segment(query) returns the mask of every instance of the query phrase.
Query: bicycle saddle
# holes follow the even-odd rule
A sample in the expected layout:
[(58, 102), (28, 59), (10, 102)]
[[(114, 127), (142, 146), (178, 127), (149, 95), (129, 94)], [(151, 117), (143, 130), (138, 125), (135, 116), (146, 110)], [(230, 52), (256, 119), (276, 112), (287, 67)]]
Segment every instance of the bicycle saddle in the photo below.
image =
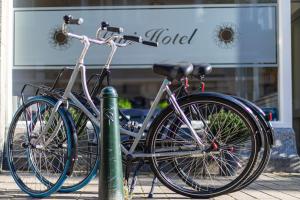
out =
[(200, 78), (210, 73), (211, 73), (212, 69), (212, 66), (209, 64), (202, 63), (200, 64), (193, 64), (193, 70), (192, 75), (197, 78)]
[(176, 64), (154, 64), (153, 67), (153, 72), (160, 75), (166, 76), (169, 81), (175, 80), (173, 79), (179, 80), (184, 77), (190, 75), (193, 71), (193, 65), (190, 63), (178, 63)]

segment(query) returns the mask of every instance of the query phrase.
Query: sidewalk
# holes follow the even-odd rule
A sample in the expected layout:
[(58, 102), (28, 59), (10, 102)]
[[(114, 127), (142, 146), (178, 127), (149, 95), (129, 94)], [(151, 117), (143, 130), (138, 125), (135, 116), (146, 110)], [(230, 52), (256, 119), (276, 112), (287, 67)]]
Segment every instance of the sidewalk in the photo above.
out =
[[(255, 199), (270, 200), (276, 199), (293, 200), (300, 199), (300, 174), (287, 174), (281, 173), (279, 174), (265, 173), (255, 182), (247, 188), (241, 191), (226, 195), (221, 196), (213, 199), (218, 200), (232, 200), (236, 199), (249, 200)], [(18, 188), (14, 181), (8, 173), (0, 174), (0, 199), (14, 199), (18, 200), (25, 199), (31, 199)], [(97, 199), (98, 193), (98, 185), (96, 180), (93, 180), (88, 186), (81, 190), (77, 192), (70, 194), (56, 194), (46, 199)], [(134, 197), (133, 199), (137, 200), (142, 199), (146, 199), (151, 186), (152, 179), (152, 175), (141, 175), (139, 177), (137, 185), (134, 192)], [(169, 199), (173, 200), (188, 199), (169, 190), (165, 187), (158, 183), (155, 189), (154, 199), (158, 199), (165, 200)]]

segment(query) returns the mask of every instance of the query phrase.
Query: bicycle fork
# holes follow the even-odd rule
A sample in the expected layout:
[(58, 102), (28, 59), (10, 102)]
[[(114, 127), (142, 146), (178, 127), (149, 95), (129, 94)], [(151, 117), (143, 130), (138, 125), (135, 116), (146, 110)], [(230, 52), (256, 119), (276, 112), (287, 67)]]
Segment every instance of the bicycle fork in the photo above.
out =
[(33, 145), (37, 147), (38, 148), (44, 148), (48, 146), (51, 141), (52, 141), (59, 131), (62, 125), (62, 119), (59, 119), (59, 120), (53, 132), (49, 138), (48, 138), (46, 142), (45, 140), (43, 145), (38, 145), (38, 144), (42, 139), (42, 138), (48, 131), (52, 123), (55, 119), (55, 115), (62, 103), (62, 102), (60, 99), (56, 104), (52, 111), (45, 127), (41, 134), (38, 136), (37, 140), (34, 141)]

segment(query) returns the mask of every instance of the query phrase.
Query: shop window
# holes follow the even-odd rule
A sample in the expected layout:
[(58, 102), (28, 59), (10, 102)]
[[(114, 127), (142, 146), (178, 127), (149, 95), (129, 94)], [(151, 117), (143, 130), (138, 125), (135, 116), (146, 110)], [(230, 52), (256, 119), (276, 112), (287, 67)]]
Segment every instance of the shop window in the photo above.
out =
[[(73, 66), (80, 49), (80, 43), (76, 41), (66, 41), (60, 44), (55, 35), (60, 27), (61, 19), (64, 14), (71, 14), (77, 17), (82, 16), (86, 21), (81, 27), (71, 27), (72, 31), (93, 36), (101, 20), (109, 21), (112, 25), (124, 27), (126, 33), (140, 35), (146, 39), (159, 42), (161, 46), (156, 49), (138, 45), (123, 49), (118, 52), (112, 64), (114, 84), (119, 88), (119, 93), (129, 99), (144, 97), (149, 103), (155, 94), (154, 90), (145, 94), (144, 90), (151, 85), (156, 89), (161, 79), (152, 73), (150, 69), (152, 63), (164, 61), (174, 62), (183, 61), (211, 63), (214, 68), (212, 73), (205, 78), (207, 90), (221, 92), (246, 98), (256, 103), (268, 112), (273, 112), (274, 116), (278, 116), (278, 42), (277, 30), (278, 26), (277, 0), (211, 0), (185, 1), (181, 0), (121, 1), (91, 0), (87, 1), (77, 0), (72, 1), (66, 0), (14, 0), (14, 42), (13, 95), (19, 97), (21, 86), (27, 82), (38, 84), (51, 84), (54, 80), (58, 70), (65, 66)], [(86, 60), (89, 74), (99, 72), (99, 66), (103, 65), (108, 52), (104, 47), (97, 47), (90, 50)], [(199, 82), (192, 80), (192, 84), (197, 90)], [(66, 83), (67, 78), (62, 81), (62, 85)], [(127, 89), (134, 86), (134, 89)]]

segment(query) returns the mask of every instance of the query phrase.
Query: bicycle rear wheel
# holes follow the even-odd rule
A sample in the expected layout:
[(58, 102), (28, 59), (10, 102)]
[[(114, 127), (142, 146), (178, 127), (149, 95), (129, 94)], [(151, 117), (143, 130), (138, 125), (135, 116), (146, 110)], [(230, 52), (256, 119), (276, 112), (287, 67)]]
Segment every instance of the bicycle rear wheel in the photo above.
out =
[[(33, 197), (38, 198), (46, 197), (57, 191), (61, 186), (72, 168), (75, 157), (74, 148), (76, 148), (76, 135), (74, 135), (74, 128), (66, 110), (60, 106), (56, 111), (54, 109), (56, 102), (53, 98), (44, 96), (36, 96), (25, 103), (18, 109), (12, 121), (8, 132), (7, 141), (7, 158), (10, 171), (15, 181), (21, 190)], [(56, 133), (48, 146), (44, 145), (47, 140), (54, 132)], [(41, 134), (47, 125), (49, 125), (48, 131), (41, 136)], [(55, 112), (52, 122), (48, 122), (50, 115)]]
[[(147, 144), (149, 151), (153, 155), (150, 159), (152, 170), (162, 183), (172, 190), (183, 195), (195, 198), (211, 198), (229, 192), (240, 184), (244, 178), (248, 176), (252, 169), (257, 157), (257, 142), (254, 134), (261, 129), (255, 121), (253, 116), (249, 114), (241, 104), (213, 95), (208, 95), (203, 94), (187, 96), (177, 101), (179, 105), (186, 115), (194, 129), (203, 142), (205, 147), (203, 150), (198, 146), (187, 126), (176, 112), (170, 106), (166, 109), (156, 118), (151, 127)], [(165, 156), (154, 156), (160, 154)]]

